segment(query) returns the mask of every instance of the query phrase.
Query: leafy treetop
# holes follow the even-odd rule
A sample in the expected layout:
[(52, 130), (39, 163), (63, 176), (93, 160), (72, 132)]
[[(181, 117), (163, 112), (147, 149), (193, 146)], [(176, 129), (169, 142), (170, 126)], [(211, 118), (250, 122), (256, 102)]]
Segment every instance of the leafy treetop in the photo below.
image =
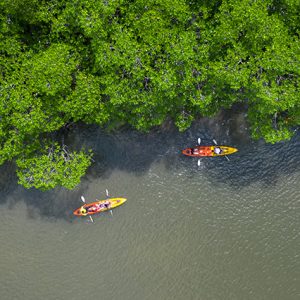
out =
[(235, 102), (246, 105), (253, 138), (262, 138), (272, 143), (290, 138), (300, 122), (299, 82), (300, 50), (299, 43), (300, 25), (300, 3), (296, 0), (226, 0), (222, 1), (140, 0), (103, 1), (91, 0), (54, 0), (50, 1), (2, 0), (0, 6), (0, 165), (8, 160), (16, 160), (20, 182), (26, 187), (35, 187), (45, 189), (60, 185), (70, 188), (76, 186), (91, 161), (91, 155), (81, 150), (68, 150), (64, 144), (58, 144), (54, 134), (71, 122), (82, 122), (112, 127), (127, 124), (144, 131), (161, 124), (170, 116), (181, 131), (187, 129), (197, 116), (212, 116), (224, 108), (230, 108)]

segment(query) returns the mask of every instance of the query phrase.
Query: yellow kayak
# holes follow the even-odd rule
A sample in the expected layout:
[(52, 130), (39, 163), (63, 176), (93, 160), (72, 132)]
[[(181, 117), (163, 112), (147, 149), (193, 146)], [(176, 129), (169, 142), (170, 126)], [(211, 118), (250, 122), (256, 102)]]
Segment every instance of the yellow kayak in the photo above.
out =
[(105, 211), (110, 210), (119, 206), (123, 204), (127, 199), (125, 198), (109, 198), (105, 200), (99, 200), (91, 203), (85, 204), (79, 208), (74, 211), (73, 214), (77, 216), (84, 216), (91, 215)]
[(217, 145), (219, 146), (196, 146), (192, 148), (187, 148), (183, 150), (182, 151), (183, 154), (188, 156), (199, 157), (204, 157), (223, 156), (232, 154), (238, 151), (238, 149), (233, 147), (227, 146), (221, 146)]

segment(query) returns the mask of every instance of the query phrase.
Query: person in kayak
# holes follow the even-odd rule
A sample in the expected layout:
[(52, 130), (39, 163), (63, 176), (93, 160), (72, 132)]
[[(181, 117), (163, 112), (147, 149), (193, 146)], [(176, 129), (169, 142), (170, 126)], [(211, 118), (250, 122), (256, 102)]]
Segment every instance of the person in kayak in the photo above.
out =
[(195, 155), (199, 154), (198, 149), (199, 148), (195, 148), (193, 149), (192, 147), (191, 152), (191, 154), (195, 154)]
[(111, 208), (110, 207), (110, 203), (111, 202), (107, 201), (104, 203), (104, 207), (107, 209)]
[(100, 211), (100, 209), (99, 205), (94, 205), (96, 206), (92, 206), (89, 210), (91, 210), (93, 212), (97, 212), (99, 209)]
[(87, 215), (87, 210), (82, 206), (80, 210), (81, 214), (85, 216)]
[(222, 149), (218, 147), (215, 147), (214, 149), (214, 153), (219, 155), (220, 154), (222, 153)]

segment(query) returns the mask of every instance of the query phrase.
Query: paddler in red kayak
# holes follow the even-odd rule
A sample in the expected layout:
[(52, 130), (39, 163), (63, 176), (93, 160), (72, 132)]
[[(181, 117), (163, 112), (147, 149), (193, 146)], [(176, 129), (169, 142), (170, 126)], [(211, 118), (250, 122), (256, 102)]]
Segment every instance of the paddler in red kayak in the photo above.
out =
[(87, 210), (84, 206), (82, 206), (80, 211), (82, 215), (86, 216), (88, 213), (89, 212), (93, 212), (93, 213), (101, 211), (103, 209), (109, 209), (110, 207), (110, 201), (105, 201), (107, 202), (101, 203), (96, 204), (91, 207), (90, 206)]
[(87, 214), (87, 211), (84, 207), (83, 205), (80, 209), (81, 214), (84, 216), (88, 215)]
[(215, 153), (219, 155), (220, 154), (222, 153), (222, 149), (218, 147), (215, 147), (214, 150)]

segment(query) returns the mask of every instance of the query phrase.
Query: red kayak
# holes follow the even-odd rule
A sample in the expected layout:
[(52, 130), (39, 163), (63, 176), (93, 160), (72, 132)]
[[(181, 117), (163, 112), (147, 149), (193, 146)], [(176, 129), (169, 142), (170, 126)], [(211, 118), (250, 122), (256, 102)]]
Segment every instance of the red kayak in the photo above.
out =
[(110, 198), (106, 200), (99, 200), (91, 203), (85, 204), (79, 208), (74, 211), (73, 214), (77, 216), (84, 216), (91, 215), (112, 209), (123, 204), (126, 200), (126, 198)]
[(187, 148), (183, 150), (182, 151), (183, 154), (188, 156), (197, 157), (204, 157), (223, 156), (228, 155), (234, 153), (238, 151), (236, 148), (227, 146), (196, 146), (192, 148)]

